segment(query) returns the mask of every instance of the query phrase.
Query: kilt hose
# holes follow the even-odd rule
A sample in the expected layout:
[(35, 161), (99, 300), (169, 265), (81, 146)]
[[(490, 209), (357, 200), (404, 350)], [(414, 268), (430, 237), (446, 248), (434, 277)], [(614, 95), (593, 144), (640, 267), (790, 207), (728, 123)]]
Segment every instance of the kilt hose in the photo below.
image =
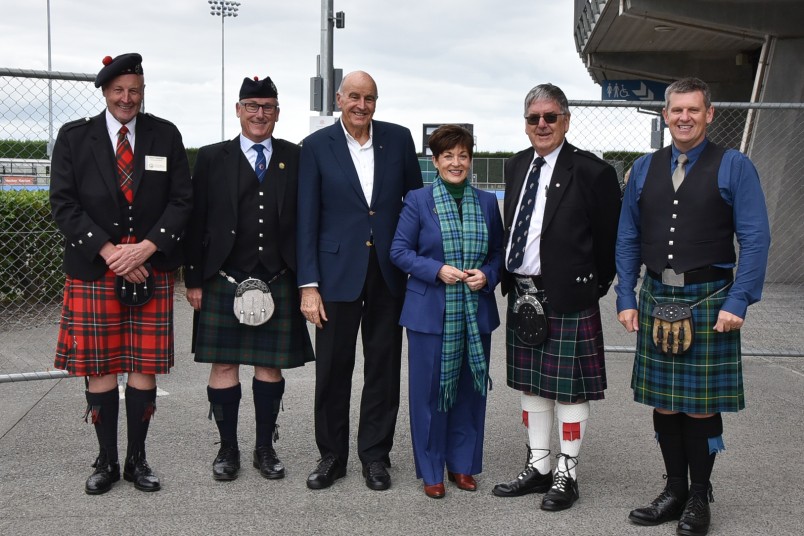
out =
[(686, 413), (698, 413), (737, 412), (745, 407), (739, 330), (721, 333), (712, 330), (727, 295), (726, 291), (704, 300), (692, 310), (694, 330), (692, 345), (686, 353), (671, 358), (658, 351), (652, 340), (653, 319), (650, 315), (654, 304), (651, 294), (657, 302), (683, 302), (691, 305), (722, 289), (727, 284), (726, 280), (675, 287), (666, 285), (649, 276), (645, 276), (639, 294), (639, 330), (637, 334), (637, 346), (631, 383), (635, 401), (654, 407)]
[(67, 275), (54, 366), (76, 376), (97, 376), (128, 372), (148, 374), (167, 374), (174, 364), (174, 343), (173, 320), (174, 276), (172, 272), (163, 272), (152, 269), (155, 287), (152, 299), (142, 306), (134, 307), (123, 305), (116, 297), (114, 287), (115, 275), (110, 269), (97, 281), (84, 281)]
[(581, 400), (602, 400), (607, 386), (601, 316), (597, 306), (573, 314), (562, 314), (551, 311), (549, 303), (545, 302), (544, 307), (549, 323), (548, 339), (540, 346), (528, 346), (517, 339), (512, 326), (512, 313), (518, 290), (514, 288), (508, 295), (506, 333), (507, 384), (514, 389), (561, 402), (575, 403)]
[[(195, 362), (233, 364), (285, 369), (298, 367), (314, 360), (314, 354), (306, 322), (300, 310), (300, 301), (295, 274), (289, 270), (269, 285), (276, 309), (268, 322), (259, 326), (250, 326), (240, 323), (233, 313), (233, 304), (236, 286), (217, 274), (204, 282), (201, 308), (195, 334)], [(243, 278), (238, 274), (230, 274), (240, 282)]]

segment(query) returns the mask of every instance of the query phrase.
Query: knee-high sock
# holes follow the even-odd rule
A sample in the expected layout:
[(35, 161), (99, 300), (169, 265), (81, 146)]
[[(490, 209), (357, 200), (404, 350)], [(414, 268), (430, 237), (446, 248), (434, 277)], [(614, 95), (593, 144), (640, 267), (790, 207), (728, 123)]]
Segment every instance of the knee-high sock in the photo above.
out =
[(528, 463), (544, 475), (551, 471), (550, 449), (550, 439), (554, 416), (555, 401), (545, 398), (521, 393), (521, 403), (523, 411), (523, 420), (528, 432), (530, 450)]
[(220, 436), (222, 447), (238, 447), (237, 430), (239, 407), (242, 394), (241, 389), (241, 383), (228, 388), (218, 389), (207, 387), (208, 397), (210, 404), (210, 420), (214, 417)]
[(152, 416), (156, 410), (156, 388), (148, 390), (139, 390), (127, 384), (125, 394), (128, 437), (127, 459), (134, 456), (138, 456), (145, 457), (145, 442), (148, 432), (150, 421)]
[(119, 410), (119, 393), (117, 387), (109, 391), (101, 393), (92, 393), (87, 390), (85, 394), (88, 405), (86, 413), (86, 419), (91, 421), (94, 426), (98, 441), (100, 451), (105, 454), (109, 463), (114, 463), (118, 461), (118, 443), (117, 445)]
[(256, 447), (267, 446), (271, 446), (272, 442), (272, 434), (278, 440), (278, 433), (274, 433), (277, 427), (277, 420), (283, 394), (285, 387), (285, 382), (284, 378), (277, 382), (267, 382), (261, 381), (254, 377), (252, 386), (255, 410), (256, 432)]
[(576, 480), (576, 470), (577, 460), (568, 463), (566, 456), (576, 459), (579, 454), (590, 411), (590, 403), (586, 401), (578, 404), (557, 404), (556, 411), (556, 416), (560, 426), (559, 436), (561, 452), (564, 456), (559, 457), (557, 471), (568, 472), (572, 478)]
[(688, 459), (691, 484), (690, 489), (691, 493), (706, 494), (709, 489), (711, 475), (717, 452), (723, 450), (722, 433), (723, 429), (721, 413), (707, 418), (693, 418), (684, 414), (683, 427), (685, 451)]
[(680, 413), (670, 414), (662, 414), (655, 410), (653, 414), (654, 428), (663, 458), (668, 479), (667, 484), (675, 494), (682, 497), (686, 496), (688, 488), (687, 476), (688, 466), (683, 434), (683, 422), (686, 416)]

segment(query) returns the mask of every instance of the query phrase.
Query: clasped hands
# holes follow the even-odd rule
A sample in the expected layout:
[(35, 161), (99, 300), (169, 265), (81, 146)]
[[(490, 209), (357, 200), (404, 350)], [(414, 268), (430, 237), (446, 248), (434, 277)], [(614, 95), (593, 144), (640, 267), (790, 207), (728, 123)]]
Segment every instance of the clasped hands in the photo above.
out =
[(148, 272), (144, 265), (145, 263), (157, 249), (156, 245), (149, 240), (145, 240), (135, 244), (119, 244), (115, 245), (108, 241), (100, 250), (100, 254), (108, 266), (117, 276), (121, 276), (127, 281), (133, 283), (141, 283), (145, 282)]
[(470, 269), (464, 270), (445, 264), (439, 270), (437, 275), (440, 280), (447, 285), (455, 285), (461, 282), (465, 283), (471, 291), (478, 291), (487, 285), (487, 280), (485, 274), (479, 269)]

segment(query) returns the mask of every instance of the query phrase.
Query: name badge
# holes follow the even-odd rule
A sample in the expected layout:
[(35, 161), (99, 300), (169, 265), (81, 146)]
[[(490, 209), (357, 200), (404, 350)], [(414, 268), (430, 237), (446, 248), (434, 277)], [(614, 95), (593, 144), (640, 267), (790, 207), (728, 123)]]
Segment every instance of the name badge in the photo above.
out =
[(159, 156), (154, 156), (146, 155), (145, 160), (145, 171), (154, 171), (167, 172), (167, 157)]

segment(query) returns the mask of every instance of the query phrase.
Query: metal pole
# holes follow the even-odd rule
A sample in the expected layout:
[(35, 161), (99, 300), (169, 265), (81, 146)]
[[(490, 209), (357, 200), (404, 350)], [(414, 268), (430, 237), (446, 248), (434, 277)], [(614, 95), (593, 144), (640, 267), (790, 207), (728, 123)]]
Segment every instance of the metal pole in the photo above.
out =
[(323, 97), (321, 116), (332, 116), (335, 90), (334, 86), (333, 63), (333, 29), (334, 25), (333, 14), (333, 0), (322, 0), (321, 5), (321, 75), (323, 79), (323, 84), (322, 99)]
[(225, 141), (225, 86), (224, 67), (225, 63), (224, 56), (225, 52), (224, 23), (226, 15), (222, 12), (221, 19), (221, 81), (222, 85), (221, 96), (221, 141)]
[[(53, 140), (53, 115), (52, 92), (52, 79), (48, 79), (48, 121), (49, 125), (48, 132), (48, 142), (46, 148), (47, 157), (50, 158), (52, 150)], [(51, 38), (51, 21), (50, 0), (47, 0), (47, 23), (48, 45), (48, 71), (52, 71)]]

